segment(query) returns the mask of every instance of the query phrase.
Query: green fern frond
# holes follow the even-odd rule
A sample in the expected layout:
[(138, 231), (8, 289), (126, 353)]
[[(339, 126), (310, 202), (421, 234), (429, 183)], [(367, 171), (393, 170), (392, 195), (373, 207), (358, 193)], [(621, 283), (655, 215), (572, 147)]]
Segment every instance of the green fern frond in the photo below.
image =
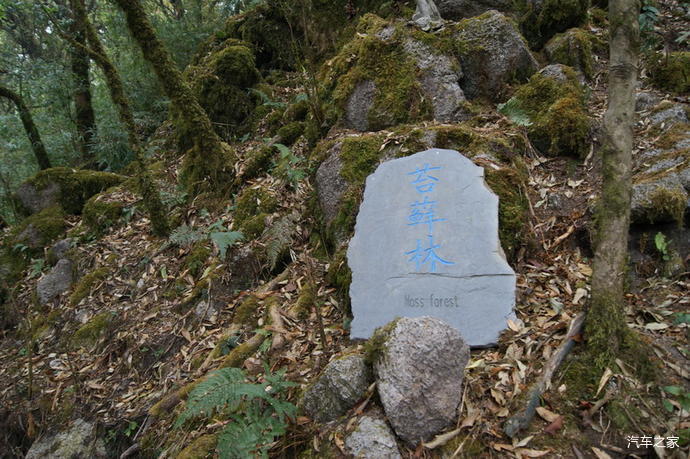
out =
[(522, 126), (530, 126), (532, 123), (528, 115), (523, 109), (517, 99), (513, 97), (506, 102), (498, 105), (497, 110), (509, 119), (515, 124)]
[(173, 230), (169, 237), (170, 243), (181, 247), (188, 247), (192, 245), (196, 242), (205, 238), (206, 238), (206, 234), (203, 232), (190, 227), (186, 225), (182, 225), (177, 228)]
[(277, 263), (280, 258), (285, 252), (291, 246), (296, 233), (298, 217), (293, 213), (279, 218), (272, 226), (268, 228), (264, 236), (266, 252), (266, 256), (270, 270), (275, 269)]

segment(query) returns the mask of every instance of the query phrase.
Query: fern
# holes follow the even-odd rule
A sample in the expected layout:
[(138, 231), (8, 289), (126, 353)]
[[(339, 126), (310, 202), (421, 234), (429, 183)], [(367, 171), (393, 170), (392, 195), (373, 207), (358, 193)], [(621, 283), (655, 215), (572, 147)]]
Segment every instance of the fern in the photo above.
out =
[(510, 98), (507, 102), (498, 105), (497, 110), (509, 119), (514, 123), (520, 126), (530, 126), (532, 122), (529, 117), (529, 116), (520, 105), (519, 101), (514, 98)]
[(285, 252), (292, 244), (297, 228), (298, 216), (294, 213), (279, 218), (266, 232), (264, 237), (266, 250), (266, 256), (270, 270), (275, 269), (278, 261)]
[(258, 89), (253, 88), (249, 88), (249, 92), (257, 96), (261, 99), (262, 105), (266, 106), (271, 107), (283, 108), (287, 106), (287, 104), (283, 102), (276, 102), (271, 100), (267, 94), (262, 91)]
[(192, 245), (196, 242), (205, 238), (206, 236), (204, 232), (197, 230), (186, 225), (182, 225), (177, 228), (173, 230), (169, 237), (170, 243), (181, 247), (188, 247)]
[(221, 457), (266, 457), (271, 444), (276, 437), (284, 434), (288, 418), (294, 417), (297, 408), (292, 404), (279, 398), (282, 392), (296, 384), (284, 380), (284, 372), (272, 374), (266, 369), (265, 383), (257, 384), (248, 383), (242, 370), (235, 368), (224, 368), (213, 373), (204, 381), (197, 385), (190, 393), (185, 410), (177, 420), (175, 426), (179, 427), (189, 420), (203, 416), (207, 418), (219, 414), (224, 414), (230, 421), (219, 435), (218, 449)]
[(227, 248), (239, 241), (243, 239), (243, 233), (236, 231), (224, 231), (220, 232), (214, 232), (210, 233), (209, 237), (218, 248), (220, 252), (221, 259), (224, 259), (226, 254)]

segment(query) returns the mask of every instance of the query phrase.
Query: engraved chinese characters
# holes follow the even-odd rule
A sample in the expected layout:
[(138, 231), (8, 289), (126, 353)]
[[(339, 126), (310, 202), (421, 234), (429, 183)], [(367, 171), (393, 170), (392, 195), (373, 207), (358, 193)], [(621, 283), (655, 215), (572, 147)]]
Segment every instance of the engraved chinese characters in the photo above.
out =
[(471, 346), (483, 346), (495, 343), (512, 314), (515, 291), (515, 275), (503, 256), (498, 237), (498, 199), (483, 182), (483, 170), (456, 151), (433, 149), (407, 157), (385, 162), (367, 180), (363, 200), (357, 219), (355, 234), (348, 247), (348, 262), (352, 270), (351, 295), (353, 316), (351, 338), (369, 338), (376, 328), (398, 317), (434, 316), (457, 328)]

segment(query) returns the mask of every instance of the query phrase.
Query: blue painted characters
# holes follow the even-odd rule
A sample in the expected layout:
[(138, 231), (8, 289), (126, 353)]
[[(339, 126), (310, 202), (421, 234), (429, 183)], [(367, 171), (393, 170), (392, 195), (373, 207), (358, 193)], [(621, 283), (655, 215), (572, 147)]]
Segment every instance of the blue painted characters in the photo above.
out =
[(451, 265), (455, 263), (444, 259), (436, 252), (442, 246), (434, 241), (434, 224), (438, 222), (444, 222), (448, 219), (437, 217), (436, 212), (437, 201), (430, 199), (430, 194), (440, 182), (438, 177), (430, 174), (431, 171), (441, 170), (440, 166), (433, 167), (426, 163), (424, 166), (406, 174), (415, 177), (410, 183), (415, 186), (416, 191), (423, 200), (417, 200), (410, 204), (410, 212), (407, 225), (414, 228), (421, 226), (426, 232), (426, 238), (416, 238), (416, 248), (404, 253), (408, 257), (408, 262), (414, 263), (416, 272), (427, 272), (436, 273), (439, 265)]

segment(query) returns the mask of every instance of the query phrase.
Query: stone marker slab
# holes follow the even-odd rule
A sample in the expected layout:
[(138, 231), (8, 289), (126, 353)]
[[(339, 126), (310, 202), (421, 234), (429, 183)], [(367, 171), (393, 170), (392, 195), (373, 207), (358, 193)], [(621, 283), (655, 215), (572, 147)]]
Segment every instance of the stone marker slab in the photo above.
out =
[(515, 299), (515, 274), (505, 259), (498, 237), (498, 197), (485, 185), (482, 169), (454, 150), (431, 149), (411, 156), (384, 162), (367, 178), (363, 200), (357, 218), (354, 236), (349, 245), (347, 255), (352, 274), (350, 293), (353, 315), (351, 339), (368, 339), (375, 329), (398, 317), (434, 316), (457, 328), (470, 346), (478, 347), (495, 344), (508, 319), (514, 317), (513, 310)]

